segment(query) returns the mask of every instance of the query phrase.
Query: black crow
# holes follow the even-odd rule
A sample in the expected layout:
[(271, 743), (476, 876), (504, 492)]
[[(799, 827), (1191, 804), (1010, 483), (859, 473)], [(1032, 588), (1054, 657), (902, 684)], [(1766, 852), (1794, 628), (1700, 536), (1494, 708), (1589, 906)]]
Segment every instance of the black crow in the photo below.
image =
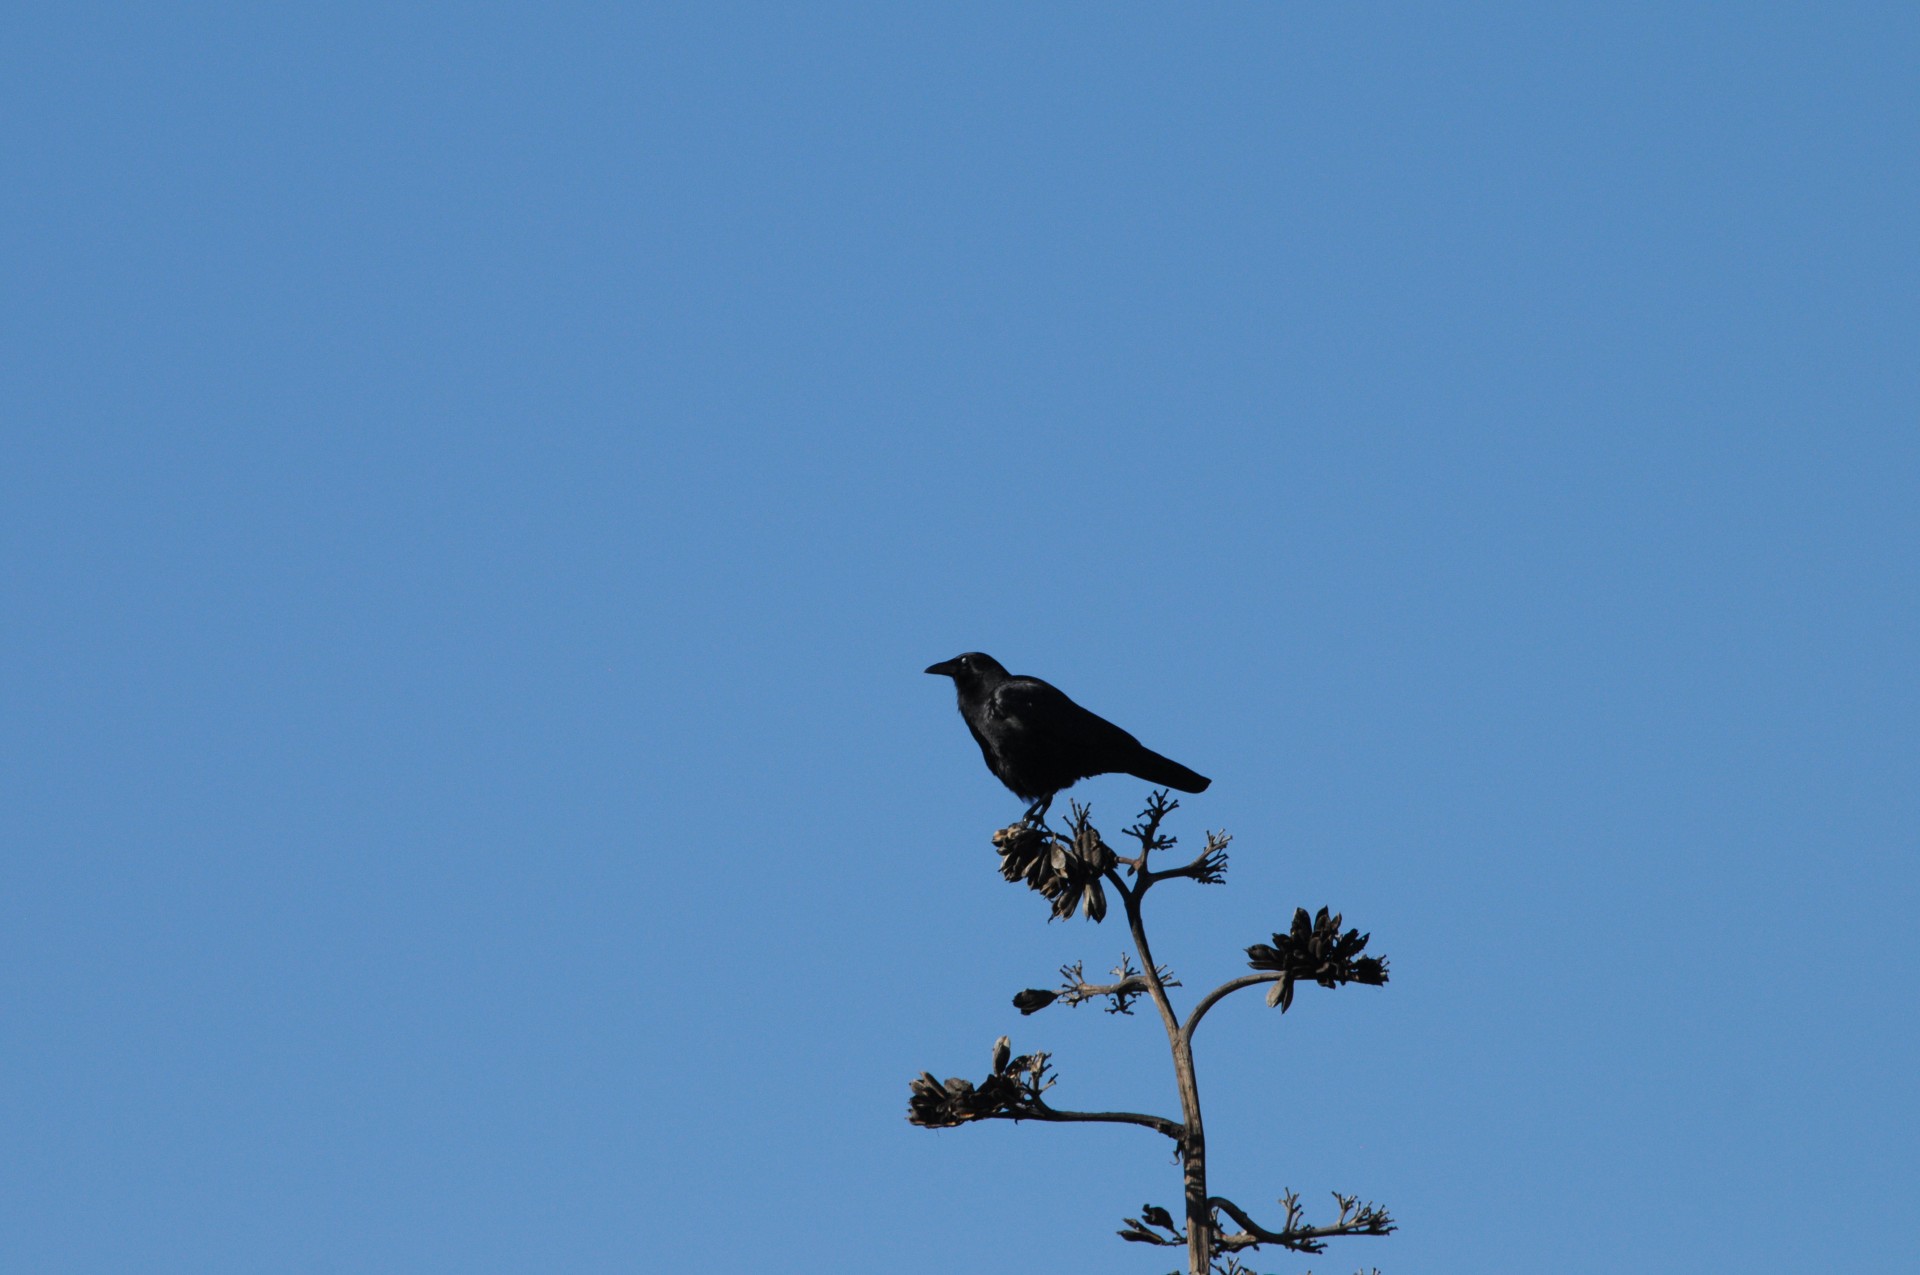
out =
[(960, 712), (993, 774), (1016, 795), (1030, 802), (1027, 820), (1043, 820), (1054, 794), (1083, 778), (1106, 773), (1126, 773), (1156, 785), (1190, 793), (1205, 791), (1211, 780), (1141, 745), (1132, 735), (1075, 703), (1060, 690), (1036, 678), (1012, 675), (989, 655), (971, 652), (931, 666), (924, 671), (954, 679)]

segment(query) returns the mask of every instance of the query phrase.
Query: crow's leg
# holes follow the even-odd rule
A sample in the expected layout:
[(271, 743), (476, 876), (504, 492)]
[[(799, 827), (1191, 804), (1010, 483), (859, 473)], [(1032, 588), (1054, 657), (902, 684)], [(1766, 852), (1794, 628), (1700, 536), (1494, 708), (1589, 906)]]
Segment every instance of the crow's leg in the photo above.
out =
[(1023, 823), (1044, 827), (1046, 815), (1055, 794), (1049, 793), (1037, 799), (1031, 804), (1023, 817)]

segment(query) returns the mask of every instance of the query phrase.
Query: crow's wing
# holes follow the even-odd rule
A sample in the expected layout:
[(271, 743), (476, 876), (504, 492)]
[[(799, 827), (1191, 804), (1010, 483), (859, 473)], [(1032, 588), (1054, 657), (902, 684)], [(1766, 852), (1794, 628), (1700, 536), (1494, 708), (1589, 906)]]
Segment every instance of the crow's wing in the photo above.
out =
[(1056, 688), (1037, 678), (1012, 677), (993, 690), (988, 705), (989, 716), (1005, 724), (1011, 737), (1021, 740), (1022, 751), (1040, 754), (1063, 770), (1074, 771), (1077, 778), (1102, 773), (1140, 748), (1137, 740), (1122, 729), (1077, 704)]

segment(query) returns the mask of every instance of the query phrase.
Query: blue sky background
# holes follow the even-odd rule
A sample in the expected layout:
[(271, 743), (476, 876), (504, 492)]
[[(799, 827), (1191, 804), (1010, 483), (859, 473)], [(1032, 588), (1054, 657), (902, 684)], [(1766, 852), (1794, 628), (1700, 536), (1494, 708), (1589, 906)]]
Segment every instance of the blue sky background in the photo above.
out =
[[(1021, 1021), (1007, 999), (1075, 958), (1103, 970), (1123, 948), (1118, 927), (1059, 923), (996, 874), (987, 835), (1021, 808), (986, 773), (929, 662), (975, 647), (1049, 680), (1216, 781), (1172, 826), (1237, 834), (1228, 885), (1156, 892), (1151, 924), (1188, 989), (1226, 979), (1297, 904), (1342, 908), (1394, 962), (1390, 987), (1304, 992), (1284, 1019), (1250, 996), (1216, 1010), (1199, 1041), (1217, 1189), (1268, 1215), (1280, 1190), (1358, 1192), (1390, 1206), (1403, 1231), (1262, 1271), (1892, 1271), (1920, 1263), (1916, 981), (1920, 429), (1920, 11), (1908, 4), (705, 5), (65, 6), (11, 14), (0, 48), (0, 399), (7, 440), (0, 472), (0, 1269), (57, 1272), (1165, 1271), (1173, 1257), (1114, 1240), (1121, 1216), (1178, 1194), (1165, 1144), (1142, 1130), (993, 1125), (929, 1134), (903, 1120), (910, 1075), (982, 1074), (994, 1036), (1055, 1052), (1061, 1104), (1177, 1110), (1157, 1024), (1061, 1008)], [(1111, 832), (1130, 822), (1142, 785), (1108, 777), (1077, 789)]]

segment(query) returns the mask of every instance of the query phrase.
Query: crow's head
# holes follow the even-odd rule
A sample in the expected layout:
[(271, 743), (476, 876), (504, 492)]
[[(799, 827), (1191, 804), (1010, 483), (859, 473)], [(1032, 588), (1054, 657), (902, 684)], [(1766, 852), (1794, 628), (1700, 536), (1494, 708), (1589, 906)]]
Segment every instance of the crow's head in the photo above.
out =
[(994, 684), (1008, 676), (1006, 670), (992, 657), (980, 652), (969, 652), (928, 667), (925, 673), (948, 676), (953, 679), (959, 689), (964, 692), (971, 688)]

